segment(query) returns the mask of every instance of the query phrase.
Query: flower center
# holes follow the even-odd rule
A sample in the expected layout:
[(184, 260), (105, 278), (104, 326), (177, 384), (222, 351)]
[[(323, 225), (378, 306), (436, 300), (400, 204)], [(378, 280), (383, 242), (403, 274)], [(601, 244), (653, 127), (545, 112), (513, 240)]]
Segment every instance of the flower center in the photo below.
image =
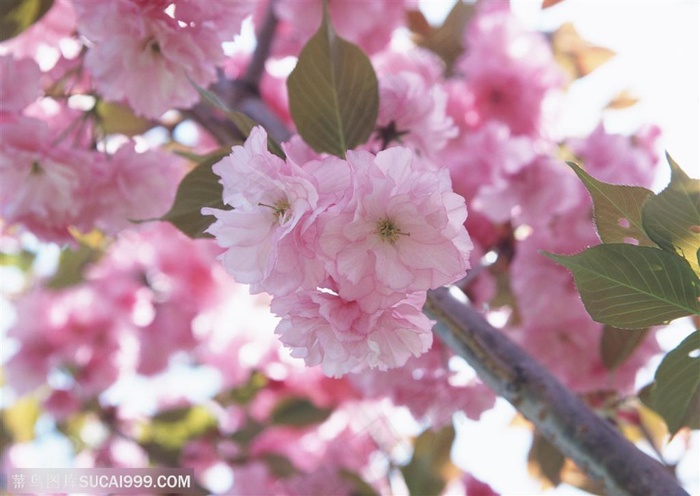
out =
[(154, 37), (150, 37), (143, 41), (142, 48), (144, 51), (149, 50), (152, 54), (157, 56), (161, 54), (161, 48), (159, 43)]
[(290, 207), (288, 200), (284, 198), (278, 201), (274, 206), (262, 203), (258, 203), (258, 205), (272, 209), (274, 215), (279, 222), (281, 224), (285, 222), (285, 216), (288, 211)]
[(389, 218), (384, 218), (377, 222), (377, 229), (376, 233), (379, 235), (382, 240), (393, 244), (397, 241), (400, 235), (410, 236), (410, 233), (402, 232), (400, 228)]
[(39, 175), (43, 173), (43, 169), (37, 160), (34, 160), (31, 165), (31, 169), (30, 171), (31, 175)]

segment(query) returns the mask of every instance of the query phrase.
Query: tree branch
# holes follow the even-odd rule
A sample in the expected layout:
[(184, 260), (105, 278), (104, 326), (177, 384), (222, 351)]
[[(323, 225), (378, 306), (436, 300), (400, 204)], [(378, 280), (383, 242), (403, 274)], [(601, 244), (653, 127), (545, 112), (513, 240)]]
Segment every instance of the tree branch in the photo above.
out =
[(540, 364), (485, 320), (481, 314), (472, 307), (457, 300), (451, 295), (447, 287), (429, 292), (425, 310), (438, 321), (434, 331), (456, 353), (467, 360), (486, 384), (516, 407), (523, 415), (535, 424), (540, 433), (592, 478), (601, 482), (609, 494), (648, 495), (687, 495), (672, 475), (660, 464), (639, 450), (608, 423), (594, 413), (574, 394), (560, 383)]
[(269, 1), (265, 18), (256, 34), (257, 45), (253, 56), (247, 67), (242, 80), (257, 91), (265, 69), (265, 64), (269, 56), (278, 22), (274, 12), (274, 1)]
[[(254, 52), (243, 76), (236, 80), (230, 80), (224, 75), (223, 71), (219, 71), (218, 80), (210, 86), (209, 90), (216, 94), (226, 105), (230, 109), (239, 111), (247, 115), (265, 128), (268, 134), (275, 142), (280, 143), (288, 140), (291, 134), (288, 128), (269, 108), (261, 99), (259, 87), (265, 68), (278, 22), (273, 9), (273, 2), (270, 2), (265, 18), (256, 34), (257, 44)], [(213, 136), (221, 144), (230, 144), (231, 140), (244, 139), (236, 125), (220, 112), (213, 111), (207, 103), (201, 102), (192, 108), (182, 112), (189, 118), (197, 122)]]

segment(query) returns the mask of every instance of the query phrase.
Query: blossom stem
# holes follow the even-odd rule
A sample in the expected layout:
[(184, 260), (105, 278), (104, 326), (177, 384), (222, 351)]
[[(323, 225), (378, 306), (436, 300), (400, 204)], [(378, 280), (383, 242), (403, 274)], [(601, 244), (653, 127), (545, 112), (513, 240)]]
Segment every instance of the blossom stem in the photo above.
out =
[(484, 382), (498, 394), (506, 399), (534, 424), (541, 433), (566, 456), (570, 458), (591, 478), (602, 483), (609, 494), (648, 495), (678, 495), (687, 494), (672, 475), (662, 465), (639, 450), (608, 423), (588, 408), (578, 397), (559, 382), (540, 364), (507, 338), (502, 332), (490, 325), (478, 311), (452, 297), (448, 288), (441, 288), (429, 292), (425, 308), (426, 312), (438, 321), (434, 329), (437, 334), (452, 350), (470, 363)]

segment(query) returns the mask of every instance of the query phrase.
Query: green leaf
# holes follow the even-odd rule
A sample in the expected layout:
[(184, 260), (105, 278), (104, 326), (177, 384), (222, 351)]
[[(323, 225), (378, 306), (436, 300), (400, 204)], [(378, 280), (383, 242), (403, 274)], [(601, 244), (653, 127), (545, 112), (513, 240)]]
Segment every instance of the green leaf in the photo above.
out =
[(212, 166), (227, 155), (220, 153), (216, 153), (203, 161), (190, 171), (183, 179), (178, 187), (175, 199), (171, 209), (158, 220), (168, 221), (188, 236), (192, 238), (201, 238), (212, 237), (205, 232), (214, 221), (214, 217), (202, 215), (201, 210), (204, 206), (219, 209), (226, 209), (223, 199), (223, 187), (219, 182), (220, 177), (213, 172)]
[(698, 403), (700, 396), (700, 331), (695, 331), (689, 336), (677, 347), (668, 353), (659, 366), (655, 375), (655, 382), (651, 392), (651, 405), (664, 419), (669, 429), (669, 432), (673, 435), (682, 427), (700, 428), (700, 410)]
[(263, 374), (258, 371), (253, 371), (248, 379), (247, 383), (232, 389), (217, 394), (214, 399), (223, 406), (229, 406), (233, 404), (244, 405), (250, 403), (260, 391), (266, 387), (268, 383), (268, 378)]
[(421, 496), (441, 494), (449, 477), (456, 469), (450, 458), (450, 452), (455, 436), (453, 425), (449, 425), (438, 431), (426, 430), (415, 440), (413, 456), (410, 462), (401, 469), (408, 489), (411, 496)]
[(290, 397), (282, 400), (276, 405), (270, 415), (270, 421), (276, 425), (283, 425), (299, 427), (304, 427), (316, 424), (324, 421), (329, 417), (333, 410), (329, 408), (319, 408), (306, 398), (296, 397)]
[(274, 453), (262, 454), (262, 458), (271, 474), (277, 479), (286, 478), (296, 475), (299, 473), (298, 471), (291, 461), (286, 457), (282, 455)]
[(445, 73), (448, 75), (452, 74), (453, 65), (465, 50), (463, 43), (464, 38), (463, 34), (466, 26), (475, 13), (475, 5), (471, 4), (467, 4), (460, 0), (453, 7), (445, 19), (442, 26), (433, 30), (426, 36), (418, 37), (417, 44), (437, 54), (445, 63)]
[[(214, 93), (208, 90), (203, 88), (189, 78), (190, 82), (196, 89), (202, 98), (212, 106), (222, 111), (236, 126), (245, 139), (247, 138), (254, 127), (261, 125), (253, 119), (241, 112), (229, 109), (227, 105)], [(268, 132), (268, 150), (281, 158), (285, 160), (286, 156), (280, 145), (270, 137)]]
[(339, 37), (333, 29), (326, 8), (320, 28), (302, 49), (296, 66), (290, 75), (287, 82), (291, 115), (302, 138), (317, 152), (325, 152), (344, 158), (346, 151), (366, 142), (374, 129), (378, 113), (379, 100), (377, 78), (369, 59), (359, 47)]
[(528, 473), (540, 481), (543, 489), (546, 489), (558, 486), (561, 482), (561, 471), (564, 466), (565, 458), (563, 454), (552, 444), (540, 434), (536, 432), (533, 437), (532, 445), (528, 453)]
[(670, 184), (659, 194), (645, 204), (642, 215), (644, 228), (650, 238), (665, 250), (673, 252), (685, 258), (699, 277), (700, 273), (700, 180), (689, 178), (672, 158), (667, 155), (672, 174)]
[(56, 290), (66, 288), (83, 282), (83, 272), (86, 267), (91, 264), (97, 262), (102, 255), (103, 251), (81, 243), (77, 249), (67, 248), (63, 249), (59, 258), (58, 268), (46, 285), (49, 288)]
[(149, 120), (135, 115), (129, 107), (121, 104), (100, 101), (96, 104), (95, 111), (98, 117), (101, 130), (106, 134), (122, 134), (128, 136), (132, 136), (141, 134), (154, 126)]
[(139, 438), (139, 442), (159, 445), (167, 450), (178, 450), (187, 442), (213, 429), (218, 425), (216, 419), (206, 407), (199, 405), (195, 406), (176, 408), (159, 413), (152, 417), (148, 423), (142, 426)]
[(600, 352), (603, 364), (610, 370), (613, 370), (623, 363), (637, 348), (647, 336), (648, 330), (638, 331), (632, 331), (608, 326), (604, 326), (600, 343)]
[(1, 42), (16, 36), (41, 19), (53, 5), (53, 0), (2, 0), (0, 3), (0, 42)]
[(636, 240), (636, 244), (643, 246), (656, 246), (653, 241), (648, 238), (642, 226), (642, 208), (647, 199), (654, 196), (653, 192), (645, 188), (610, 184), (599, 181), (588, 174), (575, 163), (567, 162), (582, 181), (591, 195), (594, 205), (594, 217), (599, 237), (603, 243), (624, 243), (631, 239)]
[(677, 256), (659, 249), (625, 244), (605, 244), (592, 247), (574, 256), (562, 256), (544, 253), (550, 258), (569, 269), (572, 273), (586, 309), (593, 319), (604, 324), (625, 329), (641, 329), (656, 325), (665, 324), (674, 319), (692, 314), (700, 313), (700, 281), (684, 260)]
[(245, 447), (249, 445), (253, 440), (265, 430), (265, 426), (248, 416), (243, 426), (231, 434), (230, 439)]
[(0, 252), (0, 266), (12, 266), (17, 267), (20, 271), (25, 272), (30, 269), (37, 254), (23, 249), (17, 252), (11, 253)]
[(357, 473), (346, 469), (342, 469), (338, 472), (341, 478), (351, 483), (354, 487), (351, 493), (351, 496), (379, 496), (375, 489), (368, 483)]

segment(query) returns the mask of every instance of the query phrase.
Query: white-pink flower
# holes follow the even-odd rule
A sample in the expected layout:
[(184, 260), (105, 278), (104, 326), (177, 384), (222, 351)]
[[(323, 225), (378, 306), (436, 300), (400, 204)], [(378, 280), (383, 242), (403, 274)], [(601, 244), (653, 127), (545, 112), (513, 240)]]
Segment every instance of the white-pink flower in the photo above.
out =
[(43, 240), (61, 242), (73, 239), (67, 230), (71, 226), (76, 226), (83, 230), (90, 227), (89, 219), (85, 217), (84, 207), (85, 188), (89, 181), (91, 164), (95, 155), (86, 151), (70, 149), (52, 145), (52, 134), (45, 122), (25, 117), (20, 117), (14, 121), (0, 124), (0, 134), (2, 138), (0, 145), (0, 213), (7, 222), (21, 224)]
[(430, 350), (418, 357), (411, 357), (404, 366), (386, 371), (368, 370), (347, 377), (353, 386), (360, 392), (363, 398), (390, 398), (395, 405), (407, 407), (416, 419), (438, 426), (442, 426), (451, 422), (453, 414), (459, 411), (472, 419), (478, 419), (483, 412), (493, 407), (496, 398), (491, 390), (480, 381), (472, 379), (448, 366), (452, 359), (452, 352), (438, 339), (434, 339)]
[(308, 365), (321, 365), (326, 375), (337, 376), (366, 367), (384, 369), (403, 365), (409, 357), (422, 355), (432, 343), (431, 321), (421, 313), (426, 291), (462, 278), (468, 267), (472, 243), (463, 225), (467, 215), (464, 199), (452, 192), (448, 169), (430, 170), (407, 148), (395, 147), (375, 155), (365, 151), (347, 151), (347, 161), (332, 157), (319, 158), (297, 146), (285, 146), (294, 158), (283, 160), (268, 152), (266, 132), (256, 127), (243, 146), (234, 147), (231, 154), (213, 167), (223, 183), (223, 199), (233, 210), (202, 209), (202, 213), (217, 216), (209, 231), (226, 251), (220, 258), (229, 273), (239, 282), (251, 284), (251, 292), (266, 291), (273, 295), (272, 309), (282, 320), (276, 330), (283, 344), (292, 349), (292, 357), (303, 358)]
[[(257, 127), (251, 133), (244, 146), (234, 146), (231, 153), (212, 168), (222, 178), (224, 202), (233, 210), (202, 209), (203, 214), (216, 216), (217, 221), (212, 224), (208, 231), (215, 236), (219, 245), (228, 250), (220, 257), (228, 272), (240, 283), (251, 284), (251, 292), (258, 292), (270, 289), (279, 292), (296, 290), (310, 274), (296, 271), (303, 256), (299, 253), (297, 239), (313, 217), (319, 198), (311, 177), (293, 162), (283, 160), (267, 151), (267, 136), (263, 128)], [(281, 285), (270, 285), (271, 277)], [(275, 277), (284, 273), (288, 277)]]
[(156, 218), (164, 214), (172, 204), (180, 180), (184, 171), (179, 161), (174, 155), (158, 150), (151, 150), (141, 153), (136, 153), (133, 142), (121, 146), (113, 155), (105, 157), (94, 166), (93, 179), (91, 186), (91, 207), (95, 216), (95, 226), (110, 233), (115, 233), (122, 229), (132, 226), (130, 220), (138, 220)]
[(587, 138), (569, 138), (566, 143), (577, 157), (583, 162), (587, 171), (599, 180), (612, 183), (636, 185), (648, 187), (652, 183), (659, 156), (656, 149), (656, 143), (661, 131), (657, 126), (647, 126), (642, 128), (634, 135), (630, 136), (619, 134), (608, 133), (601, 122)]
[(308, 366), (321, 365), (323, 372), (327, 375), (336, 377), (368, 367), (383, 370), (403, 365), (412, 356), (418, 356), (427, 351), (432, 343), (432, 322), (420, 311), (425, 299), (425, 293), (417, 293), (390, 307), (374, 312), (367, 312), (355, 301), (347, 300), (330, 290), (312, 290), (299, 292), (273, 299), (271, 310), (282, 318), (275, 332), (279, 335), (282, 343), (291, 348), (293, 357), (302, 358)]
[(446, 114), (447, 94), (435, 81), (428, 83), (417, 73), (403, 71), (396, 74), (381, 75), (379, 79), (380, 97), (380, 105), (377, 126), (387, 135), (384, 139), (388, 141), (393, 138), (404, 146), (409, 146), (425, 157), (432, 157), (445, 146), (448, 140), (456, 136), (457, 130), (451, 118)]
[(0, 71), (3, 75), (0, 85), (0, 114), (11, 113), (16, 113), (21, 111), (39, 96), (41, 71), (37, 63), (33, 60), (28, 58), (20, 59), (19, 60), (9, 55), (0, 56)]
[(205, 87), (216, 79), (216, 67), (223, 59), (221, 40), (213, 22), (194, 22), (191, 17), (202, 10), (191, 4), (185, 10), (188, 22), (178, 21), (163, 10), (171, 2), (155, 2), (144, 5), (135, 0), (116, 0), (109, 2), (80, 1), (76, 4), (79, 12), (79, 30), (94, 43), (86, 55), (85, 64), (93, 76), (96, 87), (105, 99), (112, 101), (126, 101), (138, 114), (152, 118), (158, 118), (166, 111), (173, 108), (187, 108), (199, 100), (199, 95), (192, 82)]
[(354, 195), (347, 205), (329, 216), (319, 240), (320, 251), (332, 262), (329, 271), (339, 282), (339, 292), (344, 298), (359, 299), (368, 293), (374, 295), (371, 303), (377, 301), (376, 296), (427, 290), (451, 283), (463, 277), (469, 265), (468, 259), (472, 244), (463, 224), (467, 215), (464, 199), (452, 191), (448, 170), (427, 170), (420, 165), (409, 150), (395, 146), (376, 155), (362, 151), (348, 151), (347, 158), (353, 172)]
[[(407, 11), (416, 4), (414, 0), (377, 0), (360, 2), (353, 0), (332, 0), (328, 2), (330, 17), (335, 29), (340, 36), (358, 45), (368, 53), (375, 53), (387, 46), (395, 29), (405, 24)], [(303, 46), (321, 25), (323, 3), (319, 0), (276, 0), (273, 4), (275, 13), (280, 22), (276, 35), (274, 51), (277, 56), (297, 55)]]
[(20, 394), (27, 393), (45, 382), (50, 373), (62, 372), (68, 376), (74, 391), (82, 397), (96, 395), (114, 383), (121, 374), (134, 371), (135, 358), (128, 348), (123, 336), (130, 331), (118, 306), (102, 298), (100, 294), (91, 287), (77, 286), (61, 291), (40, 289), (26, 294), (18, 303), (18, 320), (7, 334), (19, 342), (20, 347), (6, 365), (11, 386)]
[(539, 136), (546, 133), (553, 108), (550, 104), (565, 82), (564, 73), (555, 61), (550, 47), (543, 35), (527, 30), (511, 12), (507, 1), (482, 2), (477, 14), (465, 31), (465, 45), (468, 49), (463, 57), (456, 63), (457, 69), (466, 77), (464, 90), (472, 101), (472, 111), (465, 117), (468, 123), (475, 126), (492, 119), (506, 123), (515, 135)]

